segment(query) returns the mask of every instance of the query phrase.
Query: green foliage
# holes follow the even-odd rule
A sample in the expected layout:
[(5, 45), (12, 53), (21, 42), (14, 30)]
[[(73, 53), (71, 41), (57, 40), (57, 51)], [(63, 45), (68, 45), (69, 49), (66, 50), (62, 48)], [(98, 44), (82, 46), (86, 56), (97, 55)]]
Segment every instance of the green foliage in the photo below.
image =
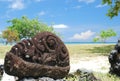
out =
[(104, 4), (108, 3), (106, 4), (112, 4), (112, 0), (102, 0), (102, 3)]
[(108, 11), (107, 16), (109, 16), (111, 18), (115, 17), (113, 16), (118, 16), (118, 15), (120, 11), (120, 0), (102, 0), (103, 4), (107, 4), (111, 7), (110, 8)]
[(98, 36), (94, 38), (93, 41), (95, 42), (100, 41), (104, 43), (104, 41), (105, 43), (107, 39), (111, 37), (116, 36), (116, 32), (111, 29), (107, 29), (109, 30), (103, 30), (99, 33), (101, 34), (96, 35)]
[(39, 32), (48, 31), (54, 33), (56, 33), (51, 25), (50, 27), (45, 24), (41, 22), (39, 22), (38, 18), (31, 19), (31, 20), (26, 17), (27, 16), (22, 16), (20, 19), (16, 18), (13, 19), (8, 21), (8, 23), (9, 23), (13, 24), (7, 28), (10, 29), (14, 31), (15, 29), (17, 31), (19, 35), (18, 35), (20, 39), (25, 38), (30, 38), (34, 36), (35, 35), (37, 35), (35, 34)]
[(92, 40), (95, 42), (99, 41), (99, 38), (97, 37)]
[(2, 32), (2, 37), (7, 40), (7, 43), (10, 43), (15, 42), (19, 40), (18, 33), (16, 30), (13, 31), (9, 29), (6, 30)]

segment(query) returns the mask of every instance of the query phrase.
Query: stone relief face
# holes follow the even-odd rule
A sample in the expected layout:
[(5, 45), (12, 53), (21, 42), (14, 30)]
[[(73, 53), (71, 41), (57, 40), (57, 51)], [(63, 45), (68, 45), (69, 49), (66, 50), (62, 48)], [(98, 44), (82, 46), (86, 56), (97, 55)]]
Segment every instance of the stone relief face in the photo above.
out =
[[(5, 66), (5, 72), (11, 75), (17, 76), (21, 78), (24, 77), (38, 77), (47, 76), (53, 78), (61, 78), (65, 77), (68, 73), (70, 68), (69, 65), (69, 53), (66, 47), (62, 41), (61, 42), (60, 38), (53, 34), (49, 32), (41, 32), (43, 33), (39, 33), (31, 39), (27, 39), (23, 40), (12, 47), (10, 51), (6, 54), (4, 66)], [(34, 71), (31, 71), (32, 70)]]

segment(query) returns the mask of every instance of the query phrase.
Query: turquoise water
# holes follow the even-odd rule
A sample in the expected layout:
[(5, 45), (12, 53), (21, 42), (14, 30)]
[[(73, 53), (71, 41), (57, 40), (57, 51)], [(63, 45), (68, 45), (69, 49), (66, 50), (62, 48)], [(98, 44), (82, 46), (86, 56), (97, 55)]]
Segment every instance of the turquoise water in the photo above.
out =
[(108, 42), (104, 43), (100, 42), (63, 42), (66, 44), (116, 44), (118, 42)]
[[(66, 44), (116, 44), (118, 42), (108, 42), (104, 43), (100, 42), (63, 42)], [(7, 40), (5, 40), (0, 38), (0, 45), (6, 45), (5, 41)], [(15, 44), (14, 42), (13, 45)]]

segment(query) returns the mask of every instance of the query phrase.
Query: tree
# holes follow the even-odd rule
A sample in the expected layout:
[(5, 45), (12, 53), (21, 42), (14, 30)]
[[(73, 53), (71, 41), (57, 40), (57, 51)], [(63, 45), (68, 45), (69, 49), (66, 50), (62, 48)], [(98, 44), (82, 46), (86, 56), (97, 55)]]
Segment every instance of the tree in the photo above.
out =
[(100, 41), (104, 43), (107, 42), (105, 41), (111, 37), (116, 36), (116, 32), (111, 29), (107, 29), (109, 30), (103, 30), (92, 40), (95, 42)]
[(19, 40), (18, 33), (18, 32), (14, 30), (15, 31), (13, 31), (9, 29), (5, 30), (2, 32), (2, 37), (7, 40), (6, 43), (6, 44), (18, 41)]
[(111, 7), (110, 8), (108, 11), (107, 16), (109, 16), (111, 18), (115, 17), (113, 16), (118, 16), (118, 15), (120, 11), (120, 0), (102, 0), (103, 4), (107, 4)]
[(33, 37), (36, 33), (40, 32), (47, 31), (54, 33), (55, 33), (55, 32), (52, 26), (50, 26), (50, 27), (45, 24), (41, 22), (39, 22), (38, 18), (31, 19), (31, 20), (26, 17), (27, 16), (22, 16), (20, 19), (16, 18), (13, 19), (8, 21), (8, 23), (11, 23), (13, 25), (9, 26), (8, 25), (8, 29), (11, 29), (13, 31), (17, 31), (18, 32), (18, 36), (20, 39), (25, 38), (29, 38)]

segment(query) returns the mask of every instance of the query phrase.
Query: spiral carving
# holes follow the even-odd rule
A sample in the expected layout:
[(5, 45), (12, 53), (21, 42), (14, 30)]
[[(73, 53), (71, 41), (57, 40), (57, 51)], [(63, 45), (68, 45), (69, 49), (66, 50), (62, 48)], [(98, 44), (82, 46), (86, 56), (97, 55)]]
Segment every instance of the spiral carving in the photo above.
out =
[(56, 79), (59, 79), (65, 77), (68, 73), (70, 68), (69, 63), (69, 54), (67, 49), (63, 42), (54, 34), (49, 32), (40, 32), (42, 33), (38, 33), (37, 35), (30, 39), (27, 39), (23, 40), (12, 47), (10, 51), (6, 54), (5, 59), (4, 65), (5, 69), (5, 72), (9, 74), (10, 75), (16, 76), (20, 78), (29, 77), (37, 78), (40, 77), (48, 77)]

